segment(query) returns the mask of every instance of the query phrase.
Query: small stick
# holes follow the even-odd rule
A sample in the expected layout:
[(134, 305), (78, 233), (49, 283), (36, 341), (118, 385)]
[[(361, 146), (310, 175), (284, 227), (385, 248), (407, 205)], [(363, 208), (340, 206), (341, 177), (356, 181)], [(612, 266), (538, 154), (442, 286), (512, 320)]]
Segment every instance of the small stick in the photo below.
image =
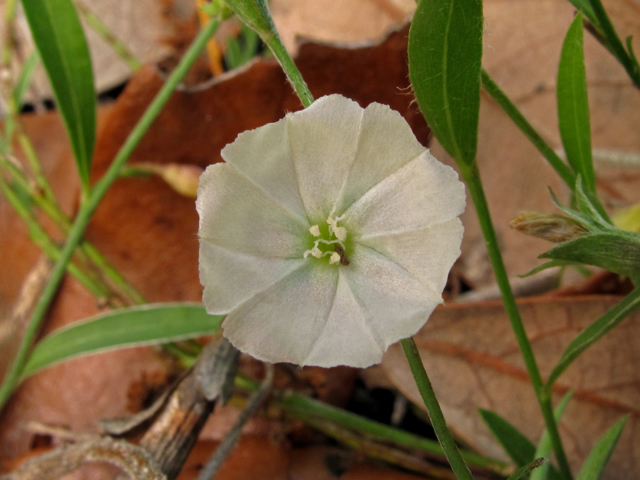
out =
[(250, 399), (245, 408), (231, 430), (220, 444), (196, 480), (209, 480), (214, 478), (222, 465), (233, 449), (240, 435), (242, 428), (260, 406), (270, 390), (273, 382), (274, 372), (273, 365), (265, 363), (266, 372), (266, 376), (259, 389)]

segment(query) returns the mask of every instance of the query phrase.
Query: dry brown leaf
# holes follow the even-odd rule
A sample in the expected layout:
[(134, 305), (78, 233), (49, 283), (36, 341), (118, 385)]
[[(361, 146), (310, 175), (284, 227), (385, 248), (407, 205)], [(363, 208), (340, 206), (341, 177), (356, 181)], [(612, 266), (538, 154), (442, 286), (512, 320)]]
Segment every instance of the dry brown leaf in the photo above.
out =
[[(477, 413), (478, 408), (490, 409), (502, 415), (536, 443), (543, 429), (543, 420), (509, 321), (499, 301), (465, 305), (454, 305), (437, 309), (423, 329), (414, 337), (448, 423), (465, 441), (484, 453), (501, 458), (506, 457)], [(603, 479), (632, 480), (640, 477), (640, 411), (638, 407), (640, 400), (640, 352), (634, 344), (639, 332), (640, 314), (635, 313), (584, 353), (560, 378), (554, 388), (554, 401), (572, 389), (575, 393), (565, 412), (560, 428), (570, 462), (576, 473), (597, 440), (623, 415), (631, 414)], [(601, 297), (585, 297), (521, 300), (518, 304), (543, 377), (548, 375), (570, 341), (588, 325), (619, 301), (619, 297)], [(382, 365), (393, 382), (418, 405), (423, 405), (400, 345), (396, 343), (385, 355)]]
[[(354, 453), (333, 447), (317, 446), (298, 449), (290, 449), (264, 437), (244, 436), (224, 464), (215, 479), (220, 480), (254, 480), (258, 477), (262, 480), (334, 480), (338, 478), (345, 480), (415, 480), (422, 478), (375, 464), (366, 463), (365, 459)], [(178, 480), (194, 480), (217, 446), (217, 442), (198, 442)]]
[(298, 48), (298, 39), (302, 37), (308, 39), (333, 42), (358, 42), (376, 40), (393, 26), (401, 24), (415, 10), (416, 4), (415, 0), (350, 0), (337, 3), (332, 0), (271, 0), (270, 5), (271, 13), (285, 45), (290, 52), (296, 53)]

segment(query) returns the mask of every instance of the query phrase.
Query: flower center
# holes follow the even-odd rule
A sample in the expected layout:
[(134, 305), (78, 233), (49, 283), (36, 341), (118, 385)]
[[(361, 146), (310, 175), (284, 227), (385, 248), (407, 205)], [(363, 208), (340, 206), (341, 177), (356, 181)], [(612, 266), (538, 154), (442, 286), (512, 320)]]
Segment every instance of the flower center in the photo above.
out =
[(309, 230), (314, 237), (318, 237), (314, 242), (312, 248), (304, 252), (304, 259), (310, 255), (317, 258), (329, 257), (329, 264), (334, 265), (341, 264), (346, 266), (350, 263), (345, 254), (345, 243), (347, 236), (347, 229), (338, 225), (338, 223), (344, 217), (335, 217), (329, 216), (326, 222), (328, 226), (328, 235), (324, 235), (319, 225), (313, 225)]

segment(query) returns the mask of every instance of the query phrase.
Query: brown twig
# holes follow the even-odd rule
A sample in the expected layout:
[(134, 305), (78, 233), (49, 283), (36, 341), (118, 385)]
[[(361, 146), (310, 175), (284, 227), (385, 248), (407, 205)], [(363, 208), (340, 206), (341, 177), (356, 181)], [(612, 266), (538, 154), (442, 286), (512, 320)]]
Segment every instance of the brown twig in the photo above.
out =
[(205, 347), (194, 368), (179, 384), (168, 399), (163, 410), (141, 440), (140, 445), (145, 448), (156, 461), (168, 480), (172, 480), (177, 477), (194, 445), (203, 426), (212, 411), (216, 401), (226, 403), (232, 392), (240, 352), (222, 337), (220, 337)]
[(118, 467), (131, 478), (137, 480), (165, 480), (166, 478), (150, 454), (142, 448), (120, 440), (115, 440), (108, 437), (97, 437), (97, 438), (74, 444), (68, 444), (29, 460), (13, 472), (0, 478), (2, 480), (53, 480), (72, 472), (84, 464), (94, 462), (105, 462)]

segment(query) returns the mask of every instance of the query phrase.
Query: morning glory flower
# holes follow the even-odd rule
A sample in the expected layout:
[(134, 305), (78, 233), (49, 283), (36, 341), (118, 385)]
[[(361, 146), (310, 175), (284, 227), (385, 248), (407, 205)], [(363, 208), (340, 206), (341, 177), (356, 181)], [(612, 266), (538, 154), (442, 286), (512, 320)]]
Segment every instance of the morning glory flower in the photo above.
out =
[(374, 103), (363, 109), (353, 101), (337, 94), (320, 98), (304, 111), (288, 114), (281, 120), (241, 134), (220, 152), (226, 163), (209, 166), (201, 177), (198, 190), (197, 209), (199, 214), (200, 276), (204, 289), (203, 302), (209, 314), (227, 314), (222, 326), (225, 337), (240, 350), (260, 360), (329, 367), (339, 365), (365, 367), (379, 362), (390, 344), (417, 333), (441, 300), (449, 270), (459, 255), (463, 228), (458, 217), (465, 209), (465, 190), (455, 171), (439, 162), (418, 142), (403, 117), (385, 105)]

